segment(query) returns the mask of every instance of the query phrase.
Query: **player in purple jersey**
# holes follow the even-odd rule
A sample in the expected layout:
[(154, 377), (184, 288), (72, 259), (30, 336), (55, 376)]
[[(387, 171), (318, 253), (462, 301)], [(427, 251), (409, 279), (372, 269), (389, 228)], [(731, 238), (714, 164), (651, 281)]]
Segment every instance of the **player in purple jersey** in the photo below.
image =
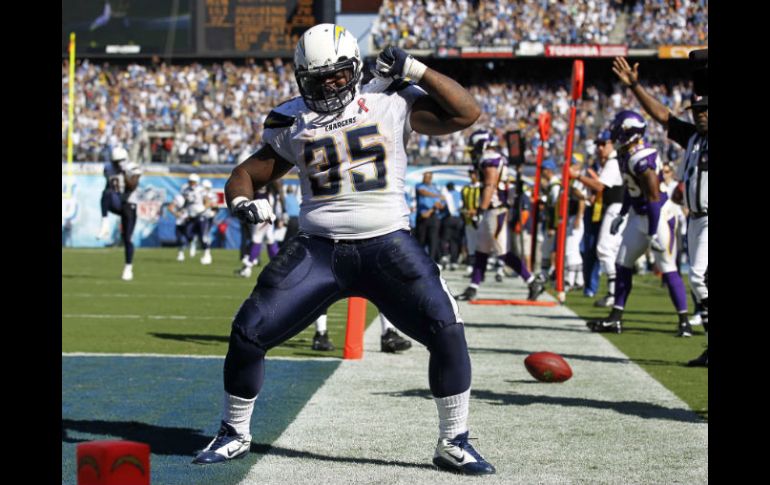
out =
[(622, 317), (626, 301), (631, 291), (634, 262), (649, 248), (653, 250), (656, 263), (663, 274), (663, 279), (669, 289), (670, 296), (678, 315), (678, 337), (688, 337), (693, 334), (688, 319), (687, 297), (685, 287), (676, 267), (676, 249), (677, 219), (673, 205), (666, 193), (660, 191), (661, 166), (656, 149), (649, 146), (643, 139), (647, 123), (639, 113), (625, 110), (617, 114), (611, 125), (611, 138), (616, 147), (625, 188), (623, 204), (620, 213), (612, 222), (611, 233), (615, 234), (628, 214), (628, 220), (622, 235), (622, 240), (616, 261), (616, 290), (615, 301), (610, 315), (606, 318), (587, 322), (587, 326), (594, 332), (622, 332)]
[(503, 255), (501, 259), (515, 270), (529, 286), (528, 299), (534, 301), (545, 290), (543, 282), (529, 272), (524, 261), (509, 248), (507, 221), (508, 217), (508, 196), (507, 189), (502, 182), (507, 179), (507, 163), (504, 157), (498, 150), (498, 143), (494, 134), (485, 130), (477, 130), (469, 137), (469, 144), (472, 148), (471, 156), (473, 164), (477, 171), (482, 185), (478, 213), (481, 214), (478, 224), (478, 239), (470, 285), (460, 294), (456, 296), (457, 300), (472, 300), (476, 298), (478, 287), (484, 279), (488, 259), (491, 254)]

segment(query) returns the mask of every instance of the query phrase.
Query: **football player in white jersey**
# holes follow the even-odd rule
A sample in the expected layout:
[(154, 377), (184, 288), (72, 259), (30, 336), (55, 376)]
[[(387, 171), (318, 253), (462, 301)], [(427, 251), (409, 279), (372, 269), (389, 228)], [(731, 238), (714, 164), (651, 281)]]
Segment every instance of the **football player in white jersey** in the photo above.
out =
[(167, 208), (170, 213), (175, 217), (175, 233), (178, 250), (177, 261), (183, 262), (185, 258), (184, 250), (188, 242), (192, 239), (188, 232), (189, 226), (187, 225), (188, 215), (185, 209), (185, 200), (181, 193), (175, 195), (171, 202), (168, 203)]
[(121, 278), (126, 281), (133, 280), (133, 263), (134, 245), (132, 241), (132, 236), (136, 223), (137, 215), (135, 190), (138, 185), (141, 174), (141, 169), (137, 163), (129, 161), (127, 152), (122, 146), (116, 146), (111, 151), (111, 161), (104, 164), (104, 175), (106, 179), (106, 185), (101, 198), (102, 225), (97, 239), (105, 239), (109, 236), (110, 226), (108, 214), (112, 213), (121, 217), (121, 235), (124, 245), (124, 255), (125, 265)]
[(623, 175), (625, 190), (623, 204), (620, 213), (611, 224), (611, 232), (616, 233), (628, 213), (628, 220), (622, 234), (622, 240), (616, 261), (616, 288), (615, 301), (610, 314), (607, 318), (586, 322), (589, 329), (595, 332), (622, 332), (622, 317), (626, 301), (631, 291), (634, 263), (649, 247), (652, 251), (678, 315), (678, 337), (688, 337), (693, 334), (688, 319), (687, 297), (685, 286), (677, 270), (676, 257), (677, 218), (673, 206), (666, 193), (660, 191), (660, 178), (661, 164), (656, 150), (644, 141), (646, 122), (640, 114), (626, 110), (617, 114), (611, 125), (611, 135), (618, 152), (618, 158)]
[(426, 346), (430, 353), (429, 384), (439, 415), (439, 436), (433, 459), (435, 465), (465, 474), (490, 474), (496, 471), (469, 443), (467, 422), (472, 370), (459, 309), (437, 267), (409, 233), (409, 209), (403, 196), (407, 161), (405, 145), (412, 130), (429, 135), (445, 135), (471, 126), (481, 114), (474, 97), (458, 83), (418, 61), (399, 48), (387, 47), (377, 57), (375, 79), (361, 87), (362, 61), (355, 37), (344, 28), (333, 24), (320, 24), (304, 32), (295, 51), (295, 74), (301, 95), (278, 106), (266, 117), (262, 148), (234, 169), (226, 185), (226, 197), (232, 213), (251, 223), (276, 220), (269, 202), (254, 198), (255, 190), (284, 175), (296, 165), (304, 194), (300, 215), (300, 233), (282, 247), (278, 255), (260, 273), (257, 284), (234, 318), (224, 370), (225, 403), (220, 431), (193, 462), (198, 464), (217, 463), (244, 455), (250, 448), (250, 418), (264, 379), (265, 352), (304, 330), (333, 302), (353, 295), (369, 299), (405, 334)]
[(205, 227), (204, 225), (203, 232), (207, 236), (209, 248), (211, 244), (210, 230), (213, 226), (214, 220), (217, 214), (218, 199), (215, 191), (214, 191), (212, 182), (208, 179), (203, 179), (201, 185), (204, 191), (204, 205), (206, 209), (203, 214)]
[(196, 236), (200, 239), (204, 252), (200, 262), (205, 265), (213, 263), (210, 251), (210, 238), (208, 233), (207, 224), (206, 213), (208, 209), (206, 203), (206, 192), (200, 183), (200, 176), (194, 172), (188, 176), (188, 183), (183, 186), (181, 190), (181, 194), (185, 200), (185, 210), (188, 216), (187, 224), (189, 227), (187, 233), (190, 239), (190, 256), (194, 257), (195, 240)]

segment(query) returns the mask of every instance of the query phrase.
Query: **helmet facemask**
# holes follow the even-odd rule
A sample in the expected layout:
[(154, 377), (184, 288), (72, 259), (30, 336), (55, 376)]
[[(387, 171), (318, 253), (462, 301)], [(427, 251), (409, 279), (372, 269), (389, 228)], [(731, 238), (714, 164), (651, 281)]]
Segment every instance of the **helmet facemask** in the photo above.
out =
[[(295, 75), (299, 90), (305, 102), (310, 109), (316, 112), (327, 114), (341, 112), (353, 99), (356, 92), (356, 87), (360, 80), (362, 71), (360, 61), (355, 58), (350, 59), (342, 57), (337, 63), (312, 69), (297, 65)], [(328, 77), (345, 70), (349, 70), (348, 80), (344, 86), (338, 88), (332, 83), (324, 82)]]

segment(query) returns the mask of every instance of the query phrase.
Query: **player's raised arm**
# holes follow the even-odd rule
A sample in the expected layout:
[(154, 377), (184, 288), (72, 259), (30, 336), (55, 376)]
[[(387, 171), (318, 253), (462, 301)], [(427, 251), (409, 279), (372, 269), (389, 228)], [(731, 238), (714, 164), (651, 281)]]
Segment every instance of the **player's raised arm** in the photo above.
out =
[(625, 86), (629, 87), (647, 114), (663, 125), (664, 127), (668, 127), (668, 122), (670, 113), (669, 109), (644, 89), (638, 82), (639, 77), (638, 70), (639, 63), (634, 64), (633, 70), (629, 65), (626, 59), (622, 57), (616, 57), (613, 62), (613, 71)]
[(471, 94), (456, 81), (428, 67), (398, 47), (388, 46), (378, 55), (376, 71), (378, 75), (395, 79), (411, 79), (427, 92), (429, 96), (424, 96), (415, 101), (410, 116), (410, 124), (415, 131), (429, 135), (442, 135), (452, 133), (469, 127), (477, 120), (481, 113), (480, 107)]
[(269, 144), (265, 144), (263, 147), (234, 169), (225, 185), (226, 201), (231, 212), (247, 222), (256, 223), (268, 220), (274, 221), (275, 217), (268, 202), (263, 199), (253, 200), (255, 191), (280, 178), (291, 169), (292, 164), (279, 156)]

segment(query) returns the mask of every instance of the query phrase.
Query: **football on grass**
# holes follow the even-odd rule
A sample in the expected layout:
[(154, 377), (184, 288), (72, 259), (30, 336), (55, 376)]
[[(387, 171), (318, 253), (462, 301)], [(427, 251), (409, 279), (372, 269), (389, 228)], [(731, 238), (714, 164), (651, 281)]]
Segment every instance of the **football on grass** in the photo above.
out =
[(569, 365), (560, 355), (550, 352), (538, 352), (530, 354), (525, 360), (524, 363), (529, 373), (536, 379), (543, 382), (564, 382), (572, 377), (572, 371)]

